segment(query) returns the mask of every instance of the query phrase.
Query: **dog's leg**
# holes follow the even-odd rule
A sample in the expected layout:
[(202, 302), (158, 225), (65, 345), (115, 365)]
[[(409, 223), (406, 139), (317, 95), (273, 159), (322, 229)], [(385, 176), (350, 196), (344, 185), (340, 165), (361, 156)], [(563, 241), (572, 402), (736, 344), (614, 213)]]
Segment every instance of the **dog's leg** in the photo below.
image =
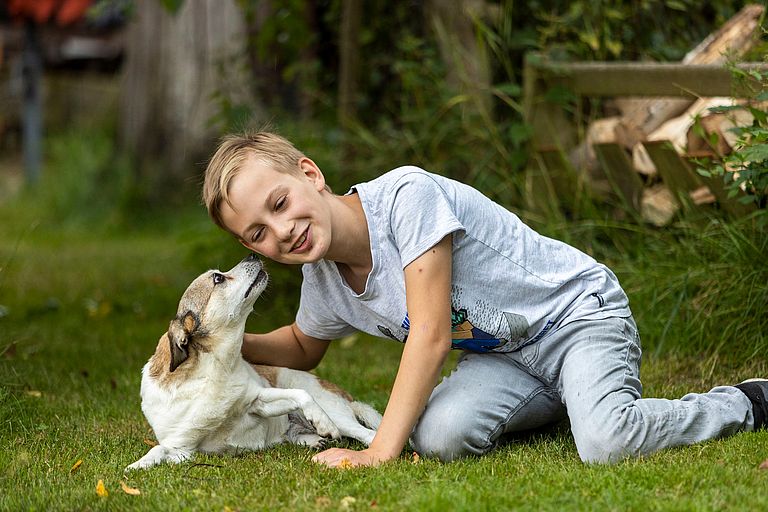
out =
[(192, 453), (188, 451), (168, 447), (161, 445), (156, 445), (147, 452), (142, 458), (125, 468), (125, 471), (141, 469), (145, 469), (164, 462), (177, 464), (186, 461), (191, 457)]
[(369, 429), (359, 423), (353, 417), (351, 418), (343, 417), (338, 419), (339, 429), (343, 437), (351, 438), (359, 441), (369, 447), (376, 434), (376, 430)]
[(338, 428), (326, 413), (314, 400), (309, 393), (301, 389), (261, 388), (251, 403), (250, 412), (265, 417), (274, 417), (299, 410), (314, 425), (319, 435), (337, 440), (341, 435)]
[(291, 444), (302, 445), (318, 450), (323, 449), (330, 440), (318, 435), (315, 427), (299, 412), (288, 413), (289, 427), (285, 434), (285, 440)]

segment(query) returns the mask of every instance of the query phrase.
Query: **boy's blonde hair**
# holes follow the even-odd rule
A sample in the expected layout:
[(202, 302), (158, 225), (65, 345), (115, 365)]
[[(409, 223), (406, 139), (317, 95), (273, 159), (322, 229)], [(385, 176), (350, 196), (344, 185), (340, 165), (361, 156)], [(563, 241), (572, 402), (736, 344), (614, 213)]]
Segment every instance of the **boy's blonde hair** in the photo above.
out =
[(265, 131), (260, 131), (255, 133), (235, 134), (228, 135), (222, 138), (216, 151), (210, 160), (205, 171), (202, 195), (204, 203), (212, 220), (221, 228), (229, 231), (223, 222), (221, 215), (221, 207), (224, 201), (231, 206), (228, 197), (228, 188), (231, 181), (242, 169), (245, 162), (252, 156), (265, 163), (272, 166), (276, 171), (292, 174), (300, 174), (299, 160), (306, 156), (286, 139), (273, 133)]

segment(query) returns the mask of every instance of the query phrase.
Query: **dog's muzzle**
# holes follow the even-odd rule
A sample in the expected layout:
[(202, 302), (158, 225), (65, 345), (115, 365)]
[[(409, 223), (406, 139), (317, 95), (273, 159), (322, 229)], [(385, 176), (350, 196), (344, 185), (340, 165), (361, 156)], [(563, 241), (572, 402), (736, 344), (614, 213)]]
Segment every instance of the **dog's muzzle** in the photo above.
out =
[(253, 288), (265, 281), (268, 277), (267, 273), (263, 270), (259, 270), (258, 274), (246, 291), (244, 299), (248, 297)]

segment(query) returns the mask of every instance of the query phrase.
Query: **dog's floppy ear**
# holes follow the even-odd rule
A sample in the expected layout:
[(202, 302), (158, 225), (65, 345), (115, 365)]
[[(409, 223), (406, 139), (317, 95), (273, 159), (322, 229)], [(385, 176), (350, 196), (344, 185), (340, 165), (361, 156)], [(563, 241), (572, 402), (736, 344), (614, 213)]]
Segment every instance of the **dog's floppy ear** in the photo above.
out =
[(172, 320), (169, 326), (168, 333), (170, 348), (171, 359), (170, 364), (170, 372), (172, 372), (189, 357), (189, 344), (196, 331), (199, 326), (199, 318), (192, 312), (188, 310), (183, 317)]

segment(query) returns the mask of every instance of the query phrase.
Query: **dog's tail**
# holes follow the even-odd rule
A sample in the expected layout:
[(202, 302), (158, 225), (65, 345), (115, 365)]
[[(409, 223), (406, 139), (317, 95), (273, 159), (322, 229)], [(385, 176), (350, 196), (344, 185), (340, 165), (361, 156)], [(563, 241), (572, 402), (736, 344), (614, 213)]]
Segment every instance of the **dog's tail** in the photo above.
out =
[(365, 426), (372, 429), (377, 429), (381, 422), (382, 418), (381, 414), (368, 404), (354, 400), (350, 405), (357, 419)]

